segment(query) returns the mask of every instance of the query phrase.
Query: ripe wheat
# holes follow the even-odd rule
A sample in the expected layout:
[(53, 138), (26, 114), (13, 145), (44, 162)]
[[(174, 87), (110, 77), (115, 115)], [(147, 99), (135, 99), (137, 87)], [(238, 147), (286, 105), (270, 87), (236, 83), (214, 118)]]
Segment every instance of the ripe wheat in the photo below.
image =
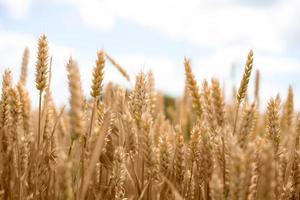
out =
[[(250, 83), (250, 77), (253, 66), (253, 51), (249, 52), (242, 80), (238, 91), (233, 94), (234, 102), (226, 102), (218, 79), (206, 80), (199, 86), (193, 73), (190, 60), (185, 58), (183, 64), (185, 70), (186, 80), (185, 92), (182, 97), (172, 98), (165, 96), (156, 90), (153, 72), (145, 73), (141, 72), (137, 75), (134, 88), (126, 89), (113, 83), (103, 86), (104, 72), (107, 67), (106, 58), (129, 82), (131, 78), (125, 69), (103, 50), (99, 51), (92, 76), (90, 97), (85, 96), (81, 85), (79, 67), (74, 59), (70, 58), (66, 65), (69, 87), (69, 106), (60, 108), (55, 105), (50, 88), (51, 82), (51, 63), (48, 59), (48, 43), (46, 35), (42, 35), (38, 41), (38, 52), (36, 64), (36, 87), (38, 91), (39, 105), (38, 110), (32, 108), (30, 97), (26, 88), (29, 49), (25, 49), (21, 66), (21, 77), (14, 86), (12, 71), (6, 69), (3, 75), (0, 109), (0, 199), (70, 199), (88, 200), (99, 199), (166, 200), (171, 199), (184, 200), (274, 200), (289, 200), (300, 199), (300, 122), (295, 111), (293, 89), (289, 86), (287, 98), (282, 105), (280, 97), (271, 98), (265, 112), (261, 112), (259, 94), (260, 74), (257, 70), (255, 82)], [(253, 102), (246, 98), (249, 84), (255, 85)]]

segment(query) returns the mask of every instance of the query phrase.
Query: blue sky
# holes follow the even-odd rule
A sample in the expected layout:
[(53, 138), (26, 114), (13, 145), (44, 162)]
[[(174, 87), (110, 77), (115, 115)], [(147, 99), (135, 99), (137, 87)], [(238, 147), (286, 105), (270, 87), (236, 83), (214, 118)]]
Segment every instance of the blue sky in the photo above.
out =
[[(103, 48), (113, 57), (128, 70), (133, 80), (138, 71), (152, 69), (155, 75), (157, 88), (171, 95), (181, 95), (184, 85), (183, 56), (191, 58), (194, 71), (200, 84), (203, 78), (219, 77), (226, 85), (228, 97), (233, 83), (239, 83), (247, 54), (250, 49), (254, 49), (254, 69), (260, 69), (262, 76), (261, 94), (263, 102), (280, 91), (284, 99), (289, 83), (300, 95), (300, 88), (298, 78), (300, 74), (300, 25), (298, 21), (300, 14), (300, 2), (296, 0), (187, 0), (183, 1), (175, 0), (154, 0), (150, 1), (138, 0), (0, 0), (0, 73), (6, 68), (11, 68), (16, 78), (19, 74), (22, 52), (25, 46), (29, 46), (31, 53), (29, 72), (29, 80), (27, 86), (30, 91), (35, 106), (37, 101), (37, 92), (34, 87), (34, 81), (36, 50), (36, 41), (40, 34), (46, 33), (49, 39), (51, 55), (53, 55), (53, 77), (52, 88), (55, 101), (59, 104), (67, 103), (69, 97), (65, 64), (71, 54), (79, 62), (83, 85), (86, 94), (88, 95), (92, 70), (96, 57), (97, 50)], [(105, 82), (113, 81), (131, 88), (134, 82), (127, 83), (111, 65), (107, 65), (105, 77)], [(236, 66), (236, 76), (234, 80), (230, 80), (232, 65)]]

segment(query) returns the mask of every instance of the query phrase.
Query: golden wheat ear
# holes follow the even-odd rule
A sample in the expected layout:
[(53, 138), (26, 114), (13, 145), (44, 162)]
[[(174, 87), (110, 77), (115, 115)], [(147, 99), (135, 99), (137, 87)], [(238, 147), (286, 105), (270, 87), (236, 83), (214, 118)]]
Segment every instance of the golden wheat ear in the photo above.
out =
[(185, 74), (186, 74), (187, 86), (189, 90), (191, 97), (192, 95), (193, 105), (194, 109), (195, 107), (196, 113), (199, 119), (201, 118), (202, 114), (202, 107), (200, 97), (199, 89), (197, 83), (197, 82), (191, 68), (190, 60), (186, 58), (184, 58)]
[(131, 114), (134, 120), (138, 127), (139, 128), (141, 128), (141, 122), (143, 111), (145, 110), (147, 93), (146, 90), (146, 79), (145, 74), (141, 72), (136, 78), (135, 88), (134, 89), (131, 93), (129, 98), (130, 98), (129, 102), (129, 106)]
[(69, 83), (69, 88), (71, 95), (70, 100), (70, 104), (71, 108), (70, 113), (71, 128), (70, 133), (71, 131), (71, 137), (72, 141), (77, 139), (79, 136), (83, 134), (83, 127), (84, 129), (83, 120), (83, 116), (84, 98), (81, 86), (80, 75), (78, 66), (76, 62), (71, 58), (70, 58), (67, 64), (68, 77)]
[(93, 102), (94, 101), (91, 115), (89, 128), (88, 133), (88, 137), (90, 137), (92, 135), (94, 127), (94, 123), (95, 113), (98, 106), (100, 102), (100, 98), (103, 91), (103, 85), (104, 74), (105, 58), (105, 54), (104, 50), (102, 50), (97, 53), (97, 57), (96, 64), (94, 68), (93, 75), (91, 90), (91, 92), (90, 93), (93, 98)]
[(24, 85), (26, 84), (27, 76), (27, 70), (29, 61), (30, 51), (29, 53), (29, 49), (27, 46), (24, 51), (22, 60), (21, 69), (21, 74), (20, 78), (19, 83), (22, 83)]
[(38, 41), (38, 53), (36, 65), (36, 88), (41, 91), (43, 91), (47, 86), (48, 67), (48, 56), (49, 58), (48, 51), (49, 51), (48, 46), (48, 41), (46, 35), (41, 35)]
[(283, 129), (289, 130), (292, 126), (294, 114), (294, 97), (293, 88), (290, 86), (289, 85), (288, 92), (288, 93), (286, 101), (284, 105), (284, 107), (282, 119), (281, 125)]
[(10, 97), (9, 92), (12, 87), (12, 78), (11, 71), (7, 69), (6, 69), (3, 76), (2, 83), (2, 90), (0, 106), (1, 111), (0, 116), (0, 123), (1, 127), (0, 129), (1, 131), (5, 131), (5, 127), (8, 125), (8, 121), (10, 114), (9, 95)]
[(249, 53), (248, 52), (247, 60), (245, 66), (243, 77), (241, 81), (239, 89), (236, 97), (237, 99), (237, 103), (235, 117), (234, 121), (233, 134), (235, 134), (237, 123), (238, 118), (239, 110), (241, 103), (245, 98), (247, 94), (248, 85), (251, 73), (253, 66), (253, 52), (251, 49)]
[(94, 66), (93, 76), (91, 90), (91, 95), (94, 99), (95, 98), (99, 97), (102, 91), (102, 83), (104, 78), (104, 74), (105, 58), (105, 52), (102, 50), (97, 53), (97, 58), (95, 68)]
[(248, 142), (248, 140), (252, 134), (254, 130), (255, 126), (256, 118), (256, 107), (254, 103), (250, 106), (246, 106), (246, 107), (243, 112), (242, 118), (241, 119), (241, 123), (239, 127), (238, 138), (239, 138), (238, 141), (241, 147), (245, 147), (245, 146)]
[(11, 88), (9, 92), (10, 98), (9, 105), (10, 103), (11, 121), (11, 125), (15, 128), (11, 128), (11, 138), (12, 136), (13, 140), (18, 141), (19, 139), (19, 132), (18, 134), (19, 129), (18, 128), (20, 124), (21, 120), (21, 105), (19, 93), (17, 89), (18, 88)]
[(184, 177), (185, 163), (185, 145), (183, 135), (180, 130), (180, 128), (176, 128), (176, 142), (174, 152), (174, 156), (173, 165), (175, 184), (178, 189), (179, 187), (179, 191), (181, 194), (182, 190), (182, 185)]
[(273, 144), (276, 155), (277, 153), (279, 148), (280, 138), (280, 131), (281, 133), (280, 122), (279, 114), (280, 108), (280, 98), (276, 98), (276, 99), (271, 98), (271, 99), (268, 104), (267, 111), (267, 115), (266, 132), (267, 136), (271, 141)]
[(212, 98), (214, 109), (215, 115), (216, 121), (217, 119), (217, 123), (220, 127), (224, 127), (223, 126), (225, 122), (225, 106), (224, 99), (222, 93), (222, 91), (220, 87), (219, 81), (216, 79), (212, 79)]
[(20, 94), (21, 107), (22, 111), (22, 119), (23, 127), (25, 135), (29, 135), (32, 131), (31, 111), (31, 102), (29, 96), (29, 94), (24, 85), (19, 83), (17, 86), (19, 94)]
[(251, 73), (253, 66), (253, 52), (251, 49), (250, 52), (248, 54), (246, 63), (242, 80), (241, 81), (237, 96), (237, 101), (239, 105), (245, 97), (247, 92), (248, 85)]

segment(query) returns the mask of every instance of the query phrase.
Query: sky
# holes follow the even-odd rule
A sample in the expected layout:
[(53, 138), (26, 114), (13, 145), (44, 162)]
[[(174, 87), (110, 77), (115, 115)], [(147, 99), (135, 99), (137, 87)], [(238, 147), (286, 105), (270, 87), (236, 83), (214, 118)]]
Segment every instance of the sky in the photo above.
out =
[[(53, 55), (52, 82), (51, 87), (55, 102), (60, 105), (67, 104), (70, 95), (68, 91), (66, 65), (69, 55), (77, 60), (79, 64), (83, 87), (85, 94), (89, 95), (92, 72), (97, 55), (97, 51), (103, 48), (128, 71), (131, 77), (131, 82), (127, 82), (112, 65), (108, 64), (105, 70), (105, 83), (113, 81), (131, 89), (134, 84), (135, 76), (141, 71), (147, 72), (150, 68), (154, 74), (157, 89), (170, 95), (177, 96), (182, 95), (185, 81), (183, 60), (185, 56), (191, 59), (192, 67), (199, 84), (206, 78), (218, 77), (225, 88), (227, 98), (231, 96), (230, 92), (233, 84), (239, 84), (243, 71), (247, 55), (251, 48), (254, 52), (254, 70), (260, 69), (261, 75), (261, 99), (264, 106), (270, 97), (280, 93), (284, 100), (289, 85), (293, 86), (295, 93), (295, 98), (300, 97), (300, 33), (300, 0), (294, 0), (137, 0), (0, 0), (0, 71), (1, 75), (7, 67), (13, 71), (15, 82), (18, 81), (23, 50), (28, 45), (30, 52), (29, 75), (27, 85), (34, 107), (38, 101), (38, 93), (35, 87), (35, 68), (37, 45), (37, 40), (42, 33), (48, 36), (51, 57)], [(249, 94), (253, 93), (254, 76), (252, 77), (249, 90)], [(300, 107), (300, 102), (295, 101), (296, 106)]]

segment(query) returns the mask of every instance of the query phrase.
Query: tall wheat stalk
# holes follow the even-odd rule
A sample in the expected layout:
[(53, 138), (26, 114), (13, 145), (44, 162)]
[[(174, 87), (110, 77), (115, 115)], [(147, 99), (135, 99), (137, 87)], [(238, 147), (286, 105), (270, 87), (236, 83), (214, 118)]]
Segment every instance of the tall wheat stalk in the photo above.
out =
[(48, 43), (46, 35), (42, 35), (39, 39), (38, 44), (38, 52), (36, 66), (36, 88), (38, 89), (39, 93), (39, 111), (38, 128), (38, 139), (37, 143), (38, 149), (40, 148), (41, 128), (41, 120), (42, 100), (42, 96), (43, 92), (47, 86), (48, 63)]
[(249, 81), (253, 65), (253, 52), (252, 50), (248, 53), (247, 60), (245, 66), (243, 77), (241, 81), (239, 89), (237, 95), (237, 103), (235, 117), (233, 132), (234, 135), (235, 133), (237, 122), (239, 111), (240, 105), (245, 97), (247, 92), (248, 86)]

